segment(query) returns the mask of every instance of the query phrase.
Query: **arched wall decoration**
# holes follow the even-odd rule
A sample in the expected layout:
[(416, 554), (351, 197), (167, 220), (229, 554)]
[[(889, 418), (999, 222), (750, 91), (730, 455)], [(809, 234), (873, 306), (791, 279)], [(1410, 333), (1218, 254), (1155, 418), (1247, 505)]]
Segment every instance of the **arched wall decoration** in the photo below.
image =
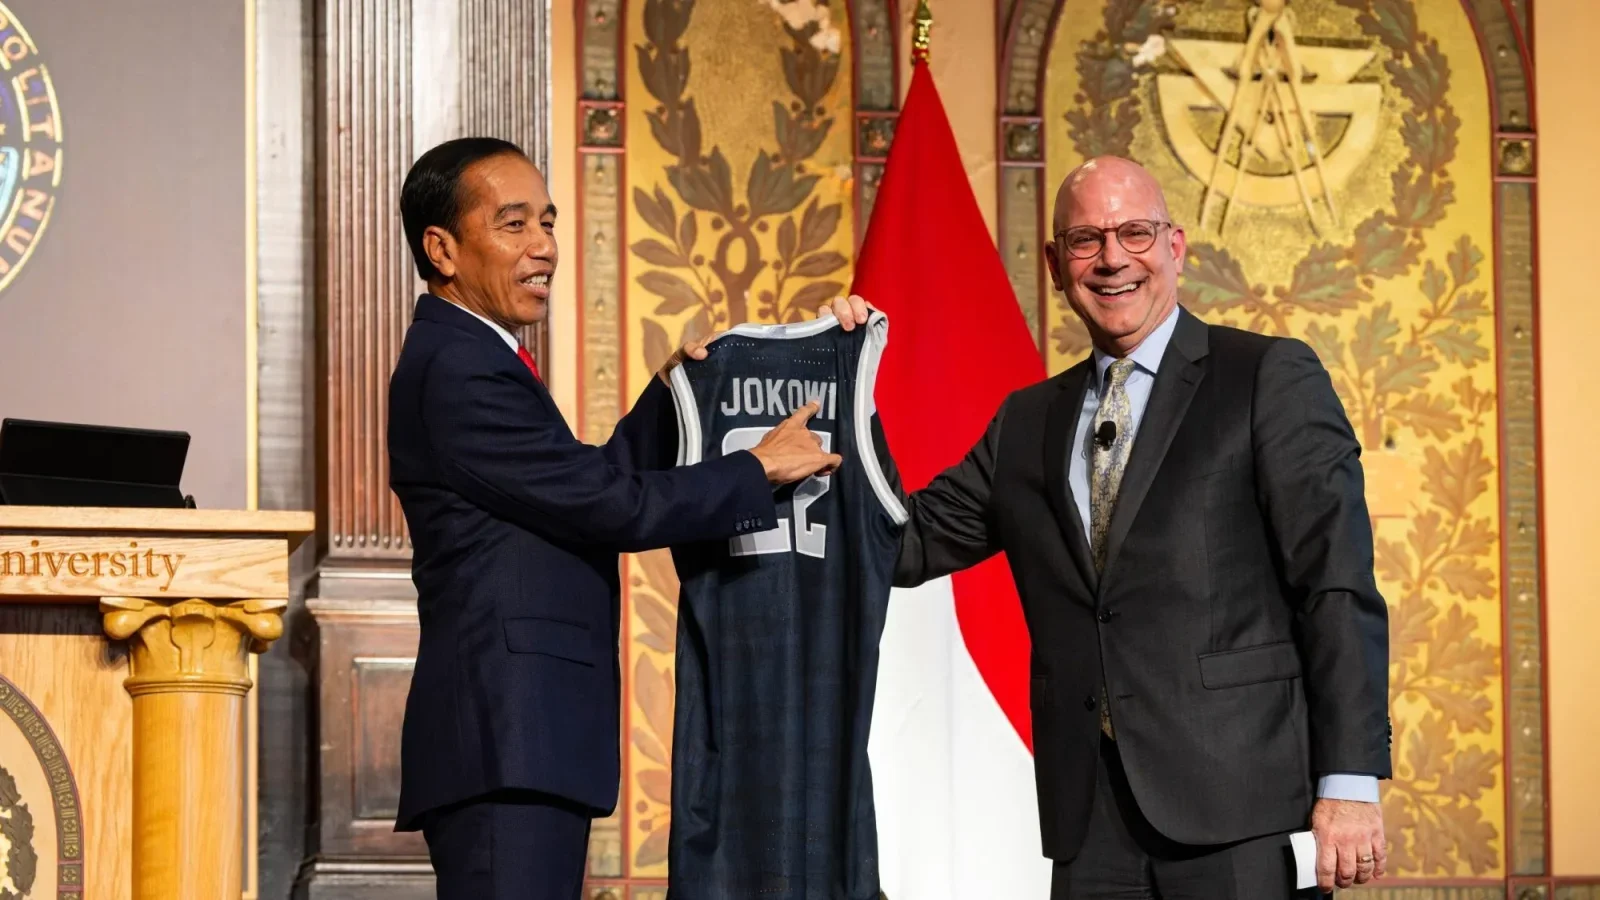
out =
[[(1580, 888), (1549, 876), (1549, 832), (1542, 590), (1540, 574), (1540, 502), (1536, 356), (1538, 331), (1535, 215), (1537, 190), (1536, 141), (1528, 0), (1461, 0), (1460, 7), (1475, 33), (1488, 89), (1493, 243), (1487, 263), (1493, 268), (1492, 297), (1493, 358), (1499, 464), (1494, 469), (1500, 501), (1493, 526), (1499, 537), (1500, 668), (1504, 755), (1495, 775), (1505, 779), (1504, 832), (1497, 840), (1504, 877), (1469, 878), (1408, 874), (1399, 885), (1363, 893), (1373, 896), (1460, 900), (1494, 897), (1561, 898)], [(1066, 140), (1066, 123), (1048, 121), (1046, 98), (1051, 46), (1064, 15), (1098, 15), (1102, 5), (1091, 0), (1007, 0), (1002, 21), (997, 130), (1000, 155), (998, 244), (1018, 299), (1045, 355), (1079, 359), (1089, 346), (1080, 328), (1050, 327), (1052, 298), (1041, 254), (1055, 184), (1046, 182), (1049, 140)], [(1135, 46), (1148, 34), (1134, 33), (1138, 11), (1122, 21), (1132, 36), (1097, 34), (1102, 49), (1125, 37)], [(1175, 4), (1139, 4), (1145, 11), (1170, 16), (1183, 7)], [(1397, 764), (1406, 750), (1398, 736), (1394, 748)], [(1339, 0), (1346, 7), (1360, 6), (1360, 0)], [(1250, 1), (1238, 0), (1241, 16)]]
[[(642, 66), (677, 50), (678, 39), (705, 16), (749, 16), (748, 9), (642, 0), (578, 0), (578, 208), (577, 435), (587, 442), (604, 442), (639, 388), (653, 358), (696, 329), (728, 327), (727, 318), (750, 320), (799, 315), (828, 284), (845, 284), (871, 209), (894, 130), (898, 101), (898, 21), (895, 0), (836, 2), (828, 9), (831, 27), (847, 29), (830, 51), (848, 57), (832, 76), (805, 50), (805, 32), (788, 29), (800, 74), (787, 72), (788, 92), (776, 96), (788, 110), (789, 132), (768, 116), (748, 131), (774, 130), (781, 151), (770, 156), (774, 170), (788, 168), (785, 196), (804, 195), (799, 205), (773, 211), (769, 222), (731, 208), (716, 216), (655, 171), (630, 171), (630, 162), (645, 153), (678, 157), (688, 140), (700, 151), (680, 157), (675, 167), (717, 172), (703, 157), (730, 143), (730, 130), (716, 131), (717, 87), (693, 83), (694, 67), (684, 87), (656, 82), (636, 91)], [(596, 823), (591, 833), (587, 896), (597, 900), (662, 900), (665, 895), (665, 827), (670, 820), (667, 792), (676, 582), (669, 554), (661, 552), (628, 557), (624, 564), (623, 635), (623, 784), (616, 815)], [(749, 234), (744, 246), (766, 248), (787, 229), (799, 249), (776, 254), (797, 277), (798, 293), (737, 278), (730, 255), (692, 262), (740, 217)], [(794, 138), (794, 127), (809, 128), (832, 113), (836, 87), (812, 117), (799, 100), (818, 87), (808, 77), (844, 79), (848, 109), (815, 141)], [(668, 94), (677, 116), (696, 101), (698, 123), (689, 134), (649, 120), (651, 112), (667, 116), (667, 105), (651, 88)], [(731, 281), (750, 287), (736, 309), (716, 292)], [(813, 154), (825, 156), (842, 148), (843, 166), (807, 168)], [(732, 161), (733, 194), (742, 200), (747, 160)], [(785, 5), (784, 19), (826, 5), (802, 0)], [(747, 68), (765, 73), (774, 60), (751, 53)], [(754, 89), (743, 83), (722, 88), (728, 95)], [(728, 61), (691, 60), (692, 65), (728, 65)], [(657, 320), (665, 316), (673, 332), (670, 338)], [(787, 201), (768, 201), (763, 208), (784, 207)]]

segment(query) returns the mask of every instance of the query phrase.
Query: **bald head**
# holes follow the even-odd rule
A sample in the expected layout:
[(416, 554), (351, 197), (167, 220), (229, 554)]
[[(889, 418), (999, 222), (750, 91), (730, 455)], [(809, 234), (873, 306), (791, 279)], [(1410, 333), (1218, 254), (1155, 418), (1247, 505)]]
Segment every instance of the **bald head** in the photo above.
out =
[[(1092, 225), (1108, 229), (1129, 218), (1171, 220), (1161, 185), (1146, 168), (1133, 161), (1113, 156), (1101, 156), (1086, 161), (1069, 172), (1058, 190), (1053, 211), (1053, 232), (1059, 232), (1073, 225)], [(1110, 221), (1090, 221), (1108, 216)]]
[(1054, 205), (1052, 239), (1043, 249), (1055, 288), (1065, 293), (1068, 303), (1083, 322), (1099, 351), (1117, 357), (1125, 357), (1169, 317), (1177, 303), (1177, 283), (1186, 250), (1184, 231), (1171, 222), (1162, 187), (1147, 169), (1129, 160), (1111, 156), (1093, 158), (1074, 169), (1062, 182)]

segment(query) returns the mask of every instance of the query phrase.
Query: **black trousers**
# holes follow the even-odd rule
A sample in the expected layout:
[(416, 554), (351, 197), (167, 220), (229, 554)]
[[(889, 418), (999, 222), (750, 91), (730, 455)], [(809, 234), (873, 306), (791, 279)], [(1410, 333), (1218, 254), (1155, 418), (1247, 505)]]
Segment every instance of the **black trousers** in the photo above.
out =
[(436, 878), (438, 900), (580, 900), (592, 813), (584, 807), (532, 791), (501, 791), (432, 812), (422, 826)]
[(1316, 890), (1295, 891), (1293, 856), (1287, 834), (1273, 835), (1228, 845), (1197, 847), (1175, 843), (1159, 833), (1140, 813), (1127, 781), (1115, 743), (1102, 736), (1095, 802), (1083, 847), (1074, 860), (1055, 864), (1050, 900), (1285, 900), (1317, 897)]

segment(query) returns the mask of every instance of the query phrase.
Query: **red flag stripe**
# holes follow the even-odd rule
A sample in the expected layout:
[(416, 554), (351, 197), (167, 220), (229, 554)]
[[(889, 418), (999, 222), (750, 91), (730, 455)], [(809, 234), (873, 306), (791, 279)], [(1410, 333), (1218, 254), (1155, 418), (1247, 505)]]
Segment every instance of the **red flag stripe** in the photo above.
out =
[[(876, 385), (876, 404), (906, 488), (917, 490), (960, 459), (982, 435), (1003, 400), (1011, 391), (1044, 378), (1044, 367), (974, 197), (939, 95), (925, 64), (915, 67), (858, 261), (853, 290), (890, 317), (890, 339)], [(1002, 554), (953, 578), (956, 610), (964, 641), (987, 686), (1031, 753), (1032, 745), (1028, 698), (1029, 637), (1008, 565)]]

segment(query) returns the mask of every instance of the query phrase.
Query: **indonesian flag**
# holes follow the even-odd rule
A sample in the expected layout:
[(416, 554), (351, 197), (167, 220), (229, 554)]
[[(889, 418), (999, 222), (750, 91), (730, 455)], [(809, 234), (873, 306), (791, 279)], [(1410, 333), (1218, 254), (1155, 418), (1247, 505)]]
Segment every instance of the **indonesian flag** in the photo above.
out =
[[(965, 900), (1048, 896), (1052, 864), (1042, 856), (1033, 770), (1029, 696), (1029, 638), (1009, 568), (1002, 554), (972, 569), (892, 595), (884, 637), (869, 748), (878, 821), (882, 887), (889, 900)], [(965, 455), (982, 435), (1007, 393), (1044, 378), (1044, 367), (972, 193), (949, 123), (926, 63), (917, 62), (860, 255), (853, 290), (890, 317), (889, 341), (874, 390), (877, 408), (906, 490), (918, 490)]]

